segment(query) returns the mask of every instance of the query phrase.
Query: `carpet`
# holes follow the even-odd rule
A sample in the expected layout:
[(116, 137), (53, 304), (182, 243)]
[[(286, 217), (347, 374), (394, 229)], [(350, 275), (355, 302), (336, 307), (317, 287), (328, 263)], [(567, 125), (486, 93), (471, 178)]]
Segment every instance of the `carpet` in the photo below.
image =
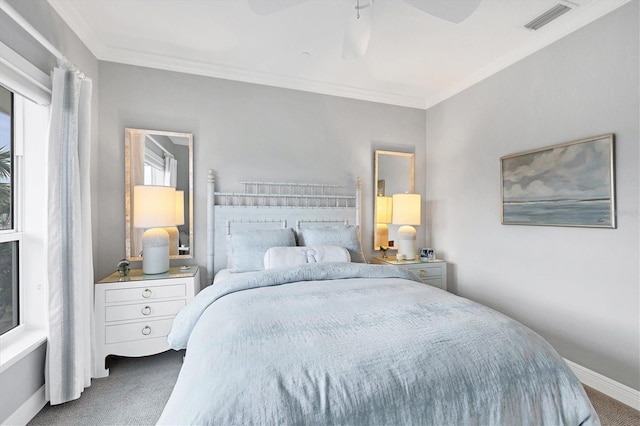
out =
[(154, 425), (160, 416), (176, 381), (185, 351), (175, 351), (171, 350), (154, 356), (135, 358), (109, 357), (106, 364), (110, 369), (110, 377), (93, 379), (90, 387), (86, 388), (80, 399), (53, 406), (47, 404), (28, 425), (63, 425), (67, 426), (78, 425)]
[(602, 426), (636, 426), (640, 425), (640, 411), (634, 409), (616, 400), (611, 398), (606, 395), (587, 386), (584, 386), (587, 394), (600, 419)]

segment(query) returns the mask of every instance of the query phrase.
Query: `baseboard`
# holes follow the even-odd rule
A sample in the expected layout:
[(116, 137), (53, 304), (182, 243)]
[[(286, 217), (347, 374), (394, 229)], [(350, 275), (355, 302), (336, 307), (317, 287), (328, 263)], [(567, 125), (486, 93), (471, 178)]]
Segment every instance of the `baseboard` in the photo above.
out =
[(4, 426), (23, 426), (28, 424), (46, 404), (47, 402), (45, 395), (45, 386), (43, 385), (8, 418), (1, 424)]
[(634, 389), (575, 363), (566, 359), (566, 362), (580, 381), (584, 384), (639, 411), (640, 409), (640, 391)]

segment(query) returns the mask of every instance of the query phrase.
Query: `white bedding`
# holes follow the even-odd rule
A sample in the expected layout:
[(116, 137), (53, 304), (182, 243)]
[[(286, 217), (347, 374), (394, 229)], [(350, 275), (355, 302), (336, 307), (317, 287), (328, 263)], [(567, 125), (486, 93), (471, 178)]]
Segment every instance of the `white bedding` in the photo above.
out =
[(311, 425), (330, 424), (363, 425), (569, 425), (598, 426), (599, 420), (578, 380), (554, 349), (533, 331), (491, 309), (424, 284), (405, 270), (394, 267), (340, 262), (307, 264), (294, 267), (236, 274), (200, 292), (177, 316), (168, 340), (172, 349), (187, 348), (184, 366), (158, 424), (239, 425)]

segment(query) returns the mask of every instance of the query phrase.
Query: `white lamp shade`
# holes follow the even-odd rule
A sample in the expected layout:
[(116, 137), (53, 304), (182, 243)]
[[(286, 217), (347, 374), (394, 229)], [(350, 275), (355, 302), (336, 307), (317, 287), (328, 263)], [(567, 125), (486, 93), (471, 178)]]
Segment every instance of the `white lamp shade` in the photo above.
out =
[(163, 186), (134, 185), (133, 204), (133, 217), (134, 227), (141, 228), (167, 227), (176, 225), (176, 214), (175, 210), (176, 202), (175, 188)]
[(392, 196), (393, 200), (393, 204), (392, 223), (396, 225), (420, 225), (421, 221), (421, 198), (420, 194), (395, 194)]
[(384, 223), (386, 224), (391, 223), (392, 217), (392, 197), (386, 196), (376, 196), (376, 223)]
[(176, 190), (175, 193), (175, 226), (185, 225), (184, 212), (184, 191), (180, 190)]

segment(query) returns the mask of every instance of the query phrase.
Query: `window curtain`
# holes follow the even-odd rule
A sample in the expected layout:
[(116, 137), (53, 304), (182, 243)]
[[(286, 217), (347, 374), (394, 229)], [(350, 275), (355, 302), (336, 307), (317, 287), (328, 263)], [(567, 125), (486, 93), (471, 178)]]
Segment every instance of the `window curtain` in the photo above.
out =
[(164, 182), (164, 186), (168, 186), (176, 188), (177, 184), (177, 160), (173, 157), (169, 156), (165, 156), (165, 165)]
[(47, 397), (52, 405), (62, 403), (79, 398), (82, 391), (91, 384), (92, 369), (93, 279), (90, 185), (90, 145), (91, 99), (92, 83), (70, 65), (60, 62), (52, 73), (52, 95), (48, 150), (48, 254), (49, 332), (45, 378)]

